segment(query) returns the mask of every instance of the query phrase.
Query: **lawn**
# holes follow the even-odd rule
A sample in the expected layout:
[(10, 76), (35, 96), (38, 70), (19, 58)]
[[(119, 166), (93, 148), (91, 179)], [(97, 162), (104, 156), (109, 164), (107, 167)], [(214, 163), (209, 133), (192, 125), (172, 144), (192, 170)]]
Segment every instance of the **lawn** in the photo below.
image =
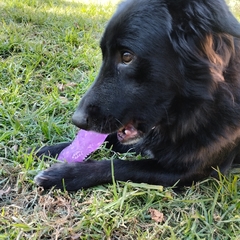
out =
[[(0, 94), (0, 239), (122, 239), (189, 239), (240, 240), (240, 169), (235, 169), (226, 177), (220, 176), (220, 180), (211, 179), (201, 182), (194, 186), (186, 188), (181, 192), (174, 192), (172, 188), (142, 184), (116, 182), (115, 184), (95, 187), (91, 189), (71, 193), (52, 190), (45, 192), (34, 185), (33, 179), (37, 172), (53, 163), (54, 159), (44, 162), (34, 159), (32, 154), (27, 154), (28, 148), (72, 140), (78, 130), (71, 124), (71, 116), (81, 96), (91, 84), (96, 76), (101, 62), (101, 55), (99, 47), (99, 40), (105, 25), (115, 8), (114, 2), (88, 1), (54, 0), (0, 0), (0, 79), (1, 83)], [(123, 159), (130, 158), (130, 154), (121, 155), (107, 151), (103, 146), (92, 158), (98, 159), (119, 157)], [(240, 12), (239, 1), (230, 1), (236, 15)]]

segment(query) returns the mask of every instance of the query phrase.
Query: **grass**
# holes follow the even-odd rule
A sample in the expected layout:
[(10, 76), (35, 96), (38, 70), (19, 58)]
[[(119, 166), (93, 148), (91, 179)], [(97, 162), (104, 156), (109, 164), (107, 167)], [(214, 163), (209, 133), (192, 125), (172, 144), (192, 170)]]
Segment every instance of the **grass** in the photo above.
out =
[[(113, 185), (100, 186), (75, 193), (62, 192), (55, 190), (51, 190), (45, 193), (34, 185), (33, 178), (38, 171), (50, 165), (54, 160), (44, 163), (40, 161), (34, 161), (32, 155), (27, 153), (27, 148), (74, 139), (77, 130), (71, 123), (71, 116), (81, 96), (91, 84), (95, 77), (101, 61), (101, 56), (98, 43), (105, 25), (115, 8), (114, 4), (86, 4), (87, 1), (53, 0), (0, 0), (0, 19), (1, 23), (0, 40), (0, 77), (1, 81), (0, 96), (0, 239), (135, 239), (195, 239), (240, 240), (240, 169), (235, 169), (226, 177), (221, 177), (220, 180), (210, 179), (176, 193), (170, 188), (141, 184), (117, 182)], [(120, 157), (124, 159), (130, 156), (110, 153), (103, 148), (92, 158)], [(239, 13), (239, 5), (236, 0), (234, 6), (235, 14)]]

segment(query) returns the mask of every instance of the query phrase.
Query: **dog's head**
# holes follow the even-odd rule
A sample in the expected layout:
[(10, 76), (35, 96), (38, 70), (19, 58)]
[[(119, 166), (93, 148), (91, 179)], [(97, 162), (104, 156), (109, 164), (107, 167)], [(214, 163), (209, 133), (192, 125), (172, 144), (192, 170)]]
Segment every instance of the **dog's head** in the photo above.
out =
[[(210, 99), (218, 81), (222, 81), (224, 77), (222, 73), (230, 60), (233, 50), (233, 36), (240, 36), (240, 27), (237, 21), (229, 11), (225, 3), (221, 0), (127, 0), (120, 5), (107, 26), (100, 43), (103, 58), (101, 68), (97, 78), (91, 87), (83, 97), (73, 117), (74, 124), (83, 129), (106, 133), (118, 131), (119, 140), (128, 143), (132, 143), (143, 136), (156, 126), (174, 121), (171, 117), (171, 111), (177, 111), (170, 108), (173, 102), (184, 98), (185, 103), (189, 96), (197, 101)], [(222, 44), (228, 50), (216, 49), (221, 47), (214, 42), (216, 36), (221, 36)]]

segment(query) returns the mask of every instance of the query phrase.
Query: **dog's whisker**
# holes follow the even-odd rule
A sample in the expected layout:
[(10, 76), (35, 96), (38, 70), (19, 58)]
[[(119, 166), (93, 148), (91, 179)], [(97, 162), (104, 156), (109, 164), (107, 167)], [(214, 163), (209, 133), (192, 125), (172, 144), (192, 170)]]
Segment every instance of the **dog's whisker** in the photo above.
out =
[[(118, 122), (123, 128), (124, 126), (124, 125), (119, 119), (115, 118), (116, 122)], [(116, 124), (116, 125), (118, 128), (120, 127)]]
[(166, 107), (164, 105), (163, 108), (165, 111), (167, 119), (167, 123), (169, 124), (170, 123), (169, 118), (168, 112)]

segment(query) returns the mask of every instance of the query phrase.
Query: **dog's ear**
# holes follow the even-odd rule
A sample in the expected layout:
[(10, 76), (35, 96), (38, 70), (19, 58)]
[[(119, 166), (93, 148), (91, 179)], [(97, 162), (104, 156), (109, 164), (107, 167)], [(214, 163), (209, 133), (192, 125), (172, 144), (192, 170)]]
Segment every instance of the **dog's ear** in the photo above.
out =
[(171, 13), (175, 16), (177, 15), (182, 18), (186, 17), (193, 20), (194, 22), (198, 23), (198, 19), (201, 18), (201, 23), (206, 23), (205, 28), (206, 26), (216, 32), (227, 33), (231, 35), (236, 37), (240, 37), (240, 24), (230, 11), (227, 5), (224, 0), (167, 0), (167, 4)]

